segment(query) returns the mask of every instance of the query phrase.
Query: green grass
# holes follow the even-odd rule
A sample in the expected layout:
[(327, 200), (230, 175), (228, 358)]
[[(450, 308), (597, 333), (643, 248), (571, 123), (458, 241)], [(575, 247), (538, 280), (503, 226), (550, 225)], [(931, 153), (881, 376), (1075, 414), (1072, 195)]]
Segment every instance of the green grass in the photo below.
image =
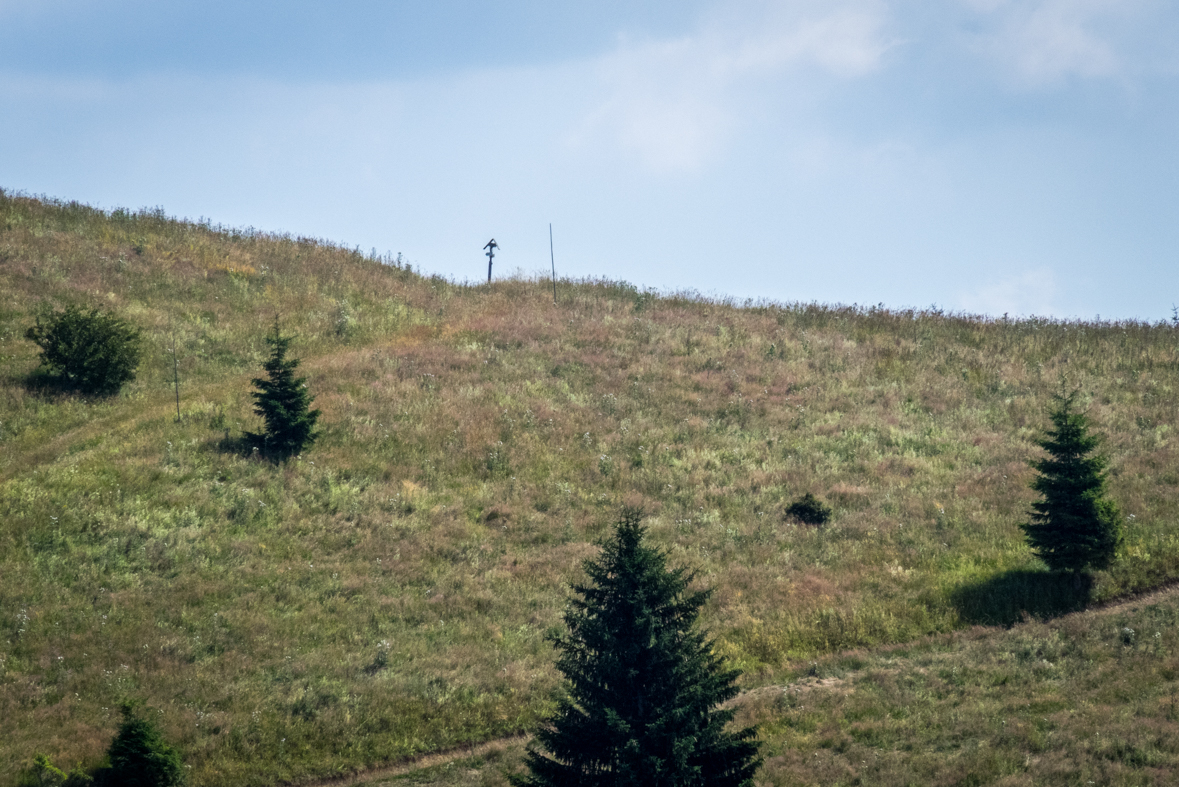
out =
[[(114, 732), (120, 698), (142, 698), (183, 753), (194, 785), (251, 785), (309, 778), (527, 729), (548, 710), (556, 677), (545, 635), (559, 626), (567, 587), (624, 500), (647, 506), (651, 537), (716, 590), (704, 616), (722, 652), (758, 686), (826, 653), (900, 643), (969, 626), (1065, 612), (1078, 602), (1041, 575), (1018, 529), (1030, 501), (1028, 459), (1060, 381), (1081, 386), (1112, 463), (1111, 493), (1130, 517), (1124, 559), (1095, 577), (1082, 602), (1118, 597), (1179, 577), (1179, 462), (1173, 430), (1179, 405), (1179, 329), (1165, 324), (987, 320), (938, 312), (722, 302), (687, 294), (656, 297), (613, 282), (561, 281), (556, 306), (548, 283), (516, 280), (464, 286), (322, 242), (173, 221), (159, 212), (109, 212), (0, 192), (0, 715), (23, 722), (0, 740), (0, 784), (41, 750), (61, 765), (98, 760)], [(112, 307), (144, 328), (145, 352), (138, 379), (116, 397), (93, 401), (30, 389), (37, 348), (22, 335), (41, 301)], [(258, 428), (249, 393), (277, 313), (321, 411), (322, 438), (307, 454), (279, 467), (222, 449), (224, 440)], [(784, 507), (807, 491), (834, 505), (832, 522), (818, 529), (786, 520)], [(175, 422), (170, 346), (175, 334), (180, 362), (182, 421)]]
[[(905, 785), (1165, 785), (1174, 784), (1179, 768), (1179, 601), (1173, 591), (1165, 598), (1153, 598), (1115, 609), (1069, 616), (1047, 623), (1029, 622), (1008, 630), (974, 630), (924, 639), (905, 646), (824, 656), (787, 674), (789, 683), (756, 688), (737, 700), (738, 724), (759, 723), (766, 761), (756, 780), (759, 785), (798, 786)], [(523, 769), (523, 744), (515, 742), (483, 757), (461, 757), (400, 776), (364, 782), (371, 787), (506, 787), (508, 775)]]

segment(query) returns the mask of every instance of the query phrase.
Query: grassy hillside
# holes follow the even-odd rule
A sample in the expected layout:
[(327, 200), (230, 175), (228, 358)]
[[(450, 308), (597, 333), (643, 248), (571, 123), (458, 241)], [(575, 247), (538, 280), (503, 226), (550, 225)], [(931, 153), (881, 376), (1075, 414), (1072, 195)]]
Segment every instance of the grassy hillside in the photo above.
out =
[[(692, 296), (661, 297), (609, 282), (562, 282), (557, 305), (547, 281), (461, 286), (330, 244), (169, 220), (160, 212), (114, 213), (0, 194), (0, 718), (22, 720), (0, 743), (0, 784), (39, 750), (63, 764), (99, 758), (116, 726), (120, 697), (141, 697), (185, 755), (194, 785), (249, 785), (307, 778), (528, 728), (547, 708), (555, 678), (545, 634), (559, 624), (568, 583), (624, 499), (647, 506), (652, 538), (715, 589), (705, 620), (750, 687), (774, 682), (801, 661), (840, 650), (906, 642), (928, 634), (1058, 612), (1079, 602), (1039, 571), (1018, 529), (1031, 498), (1027, 461), (1061, 382), (1080, 388), (1112, 462), (1111, 491), (1129, 517), (1124, 559), (1095, 578), (1091, 598), (1110, 598), (1179, 577), (1179, 461), (1174, 430), (1179, 402), (1179, 330), (1170, 325), (980, 320), (937, 312), (723, 303)], [(144, 328), (148, 349), (137, 380), (115, 398), (93, 401), (30, 389), (37, 348), (22, 335), (39, 303), (113, 307)], [(258, 427), (249, 393), (277, 313), (320, 407), (323, 438), (304, 456), (279, 467), (223, 450), (224, 439)], [(784, 506), (808, 490), (835, 505), (833, 523), (815, 529), (783, 520)], [(184, 417), (176, 423), (168, 350), (176, 336)]]
[[(1173, 785), (1179, 772), (1179, 650), (1179, 593), (1174, 590), (1110, 608), (1078, 613), (1043, 623), (1034, 620), (1009, 630), (977, 628), (874, 651), (851, 651), (803, 664), (784, 684), (754, 689), (735, 700), (740, 723), (759, 722), (766, 760), (757, 781), (782, 787), (871, 785), (877, 787), (1000, 785)], [(507, 775), (522, 768), (523, 741), (506, 740), (474, 752), (458, 752), (435, 763), (426, 758), (412, 771), (365, 780), (366, 787), (508, 787)]]

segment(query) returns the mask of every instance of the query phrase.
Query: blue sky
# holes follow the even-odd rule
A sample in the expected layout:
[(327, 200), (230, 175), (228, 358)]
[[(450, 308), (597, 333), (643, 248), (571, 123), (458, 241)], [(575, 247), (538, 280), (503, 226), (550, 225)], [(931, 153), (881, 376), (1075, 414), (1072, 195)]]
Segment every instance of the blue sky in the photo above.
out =
[(761, 298), (1091, 318), (1169, 319), (1179, 291), (1179, 4), (1162, 0), (644, 0), (383, 3), (209, 2), (194, 5), (113, 0), (0, 1), (0, 187), (112, 207), (162, 207), (170, 214), (318, 237), (407, 256), (416, 268), (463, 281), (485, 276), (484, 242), (498, 240), (497, 276), (548, 270), (548, 222), (554, 227), (558, 274), (615, 278), (658, 289)]

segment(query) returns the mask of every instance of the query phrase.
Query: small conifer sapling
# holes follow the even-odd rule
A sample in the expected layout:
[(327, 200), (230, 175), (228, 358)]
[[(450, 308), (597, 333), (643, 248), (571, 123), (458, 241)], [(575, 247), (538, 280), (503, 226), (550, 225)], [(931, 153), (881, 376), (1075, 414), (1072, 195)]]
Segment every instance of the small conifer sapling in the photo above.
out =
[(314, 427), (321, 411), (309, 408), (313, 398), (306, 388), (306, 378), (294, 376), (300, 361), (285, 358), (292, 337), (281, 335), (276, 317), (273, 334), (265, 338), (270, 348), (270, 356), (263, 366), (267, 376), (252, 381), (257, 390), (251, 393), (255, 400), (255, 411), (265, 421), (265, 430), (261, 433), (248, 433), (249, 438), (259, 450), (276, 459), (283, 460), (300, 452), (318, 437)]
[(540, 747), (530, 748), (526, 761), (529, 772), (514, 779), (522, 787), (549, 787), (557, 785), (597, 785), (614, 787), (749, 786), (760, 763), (755, 728), (726, 731), (734, 711), (717, 707), (736, 695), (737, 671), (726, 669), (696, 622), (709, 591), (689, 591), (692, 575), (682, 569), (667, 569), (665, 554), (644, 544), (640, 511), (625, 508), (612, 538), (605, 542), (600, 557), (584, 564), (590, 582), (576, 586), (565, 619), (569, 633), (555, 639), (558, 670), (565, 676), (564, 693), (550, 722), (536, 733)]
[(1041, 494), (1043, 499), (1033, 504), (1030, 519), (1023, 527), (1028, 542), (1037, 555), (1054, 571), (1078, 572), (1088, 568), (1100, 569), (1108, 567), (1115, 557), (1122, 540), (1121, 518), (1117, 505), (1105, 496), (1107, 458), (1094, 453), (1099, 441), (1090, 431), (1087, 417), (1075, 409), (1076, 391), (1066, 395), (1056, 395), (1057, 405), (1051, 414), (1052, 426), (1038, 443), (1049, 456), (1030, 462), (1038, 474), (1031, 484), (1032, 489)]
[(115, 785), (122, 787), (179, 787), (184, 781), (184, 773), (180, 756), (163, 738), (155, 723), (136, 714), (131, 704), (124, 704), (122, 708), (123, 719), (118, 732), (108, 750), (109, 768), (101, 776), (104, 784)]

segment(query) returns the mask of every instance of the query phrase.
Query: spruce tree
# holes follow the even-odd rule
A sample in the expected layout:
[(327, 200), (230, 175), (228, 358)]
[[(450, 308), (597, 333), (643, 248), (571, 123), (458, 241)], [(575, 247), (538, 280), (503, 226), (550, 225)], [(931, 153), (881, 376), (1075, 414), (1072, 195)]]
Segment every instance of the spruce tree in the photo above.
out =
[(251, 393), (255, 400), (255, 412), (265, 420), (265, 431), (261, 434), (249, 433), (248, 437), (262, 451), (280, 461), (298, 453), (313, 442), (318, 435), (313, 429), (321, 411), (309, 409), (313, 398), (306, 389), (305, 378), (294, 376), (300, 361), (285, 358), (292, 337), (282, 337), (276, 317), (273, 334), (265, 338), (272, 352), (263, 366), (268, 377), (252, 379), (257, 391)]
[(564, 692), (554, 715), (535, 737), (544, 750), (530, 747), (526, 762), (530, 772), (516, 779), (517, 786), (536, 787), (563, 785), (657, 787), (750, 785), (760, 761), (754, 727), (727, 733), (724, 728), (734, 714), (716, 707), (736, 695), (737, 671), (726, 669), (697, 625), (698, 612), (710, 593), (687, 590), (693, 576), (682, 568), (668, 570), (664, 553), (645, 545), (640, 511), (625, 508), (611, 539), (605, 542), (600, 557), (583, 564), (590, 582), (572, 587), (575, 594), (564, 617), (569, 632), (553, 641), (559, 653), (556, 666), (565, 677)]
[(122, 708), (123, 719), (118, 732), (108, 750), (109, 768), (99, 774), (105, 784), (123, 787), (176, 787), (184, 783), (184, 772), (179, 754), (164, 741), (157, 726), (149, 720), (138, 717), (130, 704), (124, 704)]
[(1066, 395), (1056, 395), (1057, 405), (1051, 415), (1053, 426), (1038, 443), (1049, 455), (1030, 463), (1040, 474), (1031, 482), (1031, 488), (1042, 495), (1042, 500), (1033, 504), (1029, 522), (1022, 525), (1028, 541), (1035, 552), (1052, 570), (1077, 572), (1089, 568), (1105, 568), (1113, 561), (1122, 540), (1121, 518), (1116, 504), (1105, 496), (1107, 459), (1094, 452), (1100, 440), (1090, 433), (1087, 416), (1075, 410), (1076, 391)]

